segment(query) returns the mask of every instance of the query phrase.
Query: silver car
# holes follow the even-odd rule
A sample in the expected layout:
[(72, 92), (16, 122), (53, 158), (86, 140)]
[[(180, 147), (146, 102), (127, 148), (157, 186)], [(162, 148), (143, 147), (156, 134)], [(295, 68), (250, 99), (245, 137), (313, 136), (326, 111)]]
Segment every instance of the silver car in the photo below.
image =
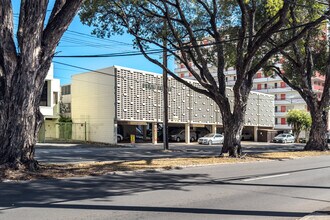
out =
[[(171, 141), (175, 141), (179, 142), (181, 141), (185, 141), (185, 130), (179, 130), (177, 131), (173, 131), (170, 135), (170, 137), (169, 135)], [(192, 142), (196, 141), (197, 137), (196, 132), (191, 130), (190, 133), (190, 141)]]
[(198, 139), (198, 143), (201, 144), (206, 144), (210, 145), (215, 144), (222, 144), (224, 141), (224, 136), (221, 134), (214, 133), (210, 133), (208, 134), (203, 137)]
[(294, 143), (295, 137), (293, 135), (289, 134), (281, 134), (277, 135), (275, 138), (274, 136), (273, 142), (276, 143)]

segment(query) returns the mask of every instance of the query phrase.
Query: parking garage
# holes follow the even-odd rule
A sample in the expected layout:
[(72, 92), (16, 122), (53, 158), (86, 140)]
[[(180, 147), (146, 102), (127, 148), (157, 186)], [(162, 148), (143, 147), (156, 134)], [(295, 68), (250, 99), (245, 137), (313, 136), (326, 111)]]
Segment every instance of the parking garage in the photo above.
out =
[[(142, 140), (156, 143), (161, 140), (161, 131), (163, 116), (163, 108), (162, 75), (154, 73), (122, 67), (115, 66), (93, 72), (74, 75), (72, 79), (72, 118), (75, 123), (88, 123), (88, 140), (96, 142), (113, 143), (117, 143), (117, 133), (127, 140), (132, 134)], [(206, 132), (222, 132), (222, 122), (219, 108), (213, 100), (206, 96), (196, 92), (172, 78), (168, 78), (168, 106), (169, 130), (178, 130), (181, 134), (180, 138), (172, 141), (184, 141), (188, 143), (195, 140)], [(274, 96), (255, 92), (251, 92), (246, 111), (244, 133), (249, 133), (255, 141), (257, 139), (258, 129), (272, 129), (274, 125)], [(232, 104), (233, 91), (231, 88), (227, 88), (227, 94)], [(200, 88), (200, 86), (196, 81), (190, 80), (186, 80), (190, 83)], [(194, 133), (193, 139), (191, 133)]]

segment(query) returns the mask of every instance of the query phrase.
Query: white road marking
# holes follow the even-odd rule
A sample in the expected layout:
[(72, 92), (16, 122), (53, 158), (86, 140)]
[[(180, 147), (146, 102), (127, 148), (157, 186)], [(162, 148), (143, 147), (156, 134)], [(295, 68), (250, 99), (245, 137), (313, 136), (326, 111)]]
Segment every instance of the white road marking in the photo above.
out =
[(263, 179), (272, 178), (286, 176), (290, 175), (289, 173), (285, 173), (283, 174), (275, 175), (265, 176), (253, 178), (252, 178), (241, 180), (246, 182), (250, 181), (253, 181)]

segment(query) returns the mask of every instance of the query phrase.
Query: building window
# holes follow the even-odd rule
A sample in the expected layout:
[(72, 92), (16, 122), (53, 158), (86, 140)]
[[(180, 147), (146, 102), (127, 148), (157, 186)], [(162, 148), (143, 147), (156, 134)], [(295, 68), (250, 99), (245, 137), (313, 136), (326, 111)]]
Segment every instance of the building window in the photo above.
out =
[(267, 84), (264, 84), (264, 88), (267, 89)]
[(275, 125), (279, 124), (278, 123), (278, 118), (275, 118)]
[(278, 84), (276, 83), (274, 83), (274, 88), (277, 88)]
[(259, 72), (258, 74), (257, 72), (257, 78), (261, 78), (262, 76), (263, 75)]
[(58, 104), (58, 92), (53, 92), (53, 104), (56, 104), (54, 105)]
[(236, 81), (236, 76), (235, 77), (234, 75), (233, 80)]
[(281, 94), (281, 100), (285, 100), (286, 98), (286, 94)]
[(61, 93), (62, 95), (66, 95), (71, 94), (71, 85), (66, 85), (68, 86), (62, 86), (61, 89)]
[(184, 73), (181, 73), (180, 76), (182, 78), (184, 78)]
[(281, 106), (281, 112), (286, 112), (286, 106)]
[(228, 82), (228, 77), (225, 77), (225, 81)]
[(275, 100), (278, 100), (278, 96), (279, 95), (275, 94)]
[(281, 88), (285, 88), (286, 87), (286, 83), (285, 82), (281, 82)]
[(286, 124), (286, 118), (281, 118), (281, 124), (284, 125)]
[(275, 106), (275, 112), (278, 112), (278, 106)]
[(262, 85), (260, 84), (258, 84), (257, 87), (258, 90), (261, 90)]
[(42, 106), (48, 106), (48, 81), (45, 81), (42, 91), (42, 92), (39, 105)]

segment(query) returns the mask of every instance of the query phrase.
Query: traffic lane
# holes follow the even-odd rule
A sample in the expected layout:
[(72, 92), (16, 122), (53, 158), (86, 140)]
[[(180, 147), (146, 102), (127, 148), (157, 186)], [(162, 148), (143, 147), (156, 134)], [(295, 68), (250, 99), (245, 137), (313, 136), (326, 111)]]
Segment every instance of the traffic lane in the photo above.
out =
[[(197, 157), (216, 156), (220, 154), (221, 150), (221, 145), (213, 145), (211, 146), (207, 145), (191, 144), (187, 145), (183, 143), (170, 143), (170, 151), (163, 151), (163, 146), (160, 144), (155, 145), (143, 143), (135, 144), (135, 147), (122, 146), (118, 147), (111, 147), (89, 144), (38, 144), (35, 149), (37, 161), (38, 160), (45, 163), (63, 163), (89, 161), (120, 161), (135, 160), (139, 159), (144, 160), (159, 158)], [(303, 144), (279, 144), (267, 143), (243, 142), (242, 146), (243, 148), (243, 152), (249, 153), (276, 152), (282, 151), (303, 150)]]
[(329, 157), (318, 157), (293, 160), (239, 164), (230, 164), (214, 166), (190, 168), (160, 172), (138, 172), (120, 173), (99, 177), (78, 178), (63, 180), (34, 181), (27, 183), (3, 183), (0, 192), (1, 199), (0, 206), (4, 208), (0, 211), (0, 215), (6, 219), (43, 219), (42, 215), (52, 219), (76, 219), (78, 215), (80, 219), (108, 219), (110, 215), (112, 219), (194, 219), (252, 219), (296, 219), (309, 213), (329, 205), (329, 169), (330, 165)]
[[(330, 178), (328, 174), (330, 166), (329, 157), (319, 157), (293, 160), (255, 163), (204, 167), (185, 169), (185, 174), (208, 174), (207, 178), (183, 187), (180, 191), (167, 190), (153, 194), (144, 194), (143, 199), (148, 201), (154, 197), (160, 199), (150, 204), (155, 211), (142, 211), (138, 213), (146, 219), (220, 219), (296, 219), (315, 211), (329, 206), (330, 190)], [(133, 219), (136, 213), (132, 213), (122, 210), (122, 216), (118, 213), (118, 218), (126, 216), (124, 219)], [(115, 204), (129, 205), (133, 206), (134, 202), (126, 204), (126, 200), (118, 198)], [(167, 212), (162, 210), (162, 206), (173, 210)], [(162, 193), (166, 195), (166, 199), (162, 197)]]

